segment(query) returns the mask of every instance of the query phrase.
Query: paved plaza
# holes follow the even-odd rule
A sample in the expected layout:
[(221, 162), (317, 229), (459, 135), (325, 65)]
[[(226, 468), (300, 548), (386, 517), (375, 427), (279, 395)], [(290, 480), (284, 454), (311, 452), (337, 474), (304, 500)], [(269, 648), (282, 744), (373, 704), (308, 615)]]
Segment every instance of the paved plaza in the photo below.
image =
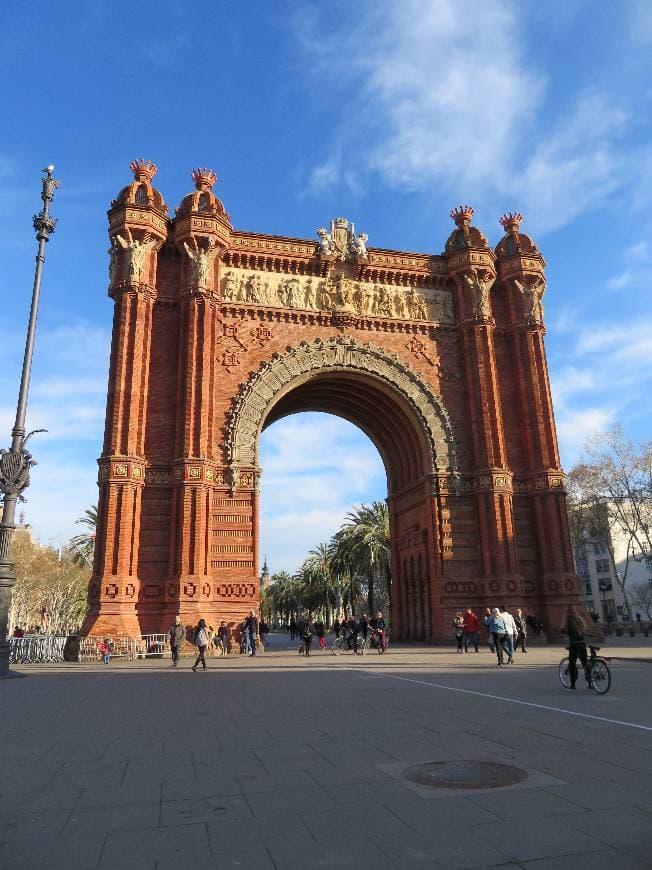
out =
[[(625, 645), (613, 648), (611, 693), (601, 698), (581, 685), (576, 694), (563, 689), (556, 678), (560, 649), (539, 646), (500, 671), (488, 651), (458, 655), (450, 650), (412, 646), (358, 657), (317, 652), (307, 661), (276, 634), (268, 651), (256, 658), (210, 659), (208, 673), (192, 673), (187, 659), (174, 671), (167, 660), (89, 665), (21, 666), (25, 678), (1, 682), (3, 722), (0, 834), (0, 868), (178, 870), (185, 867), (218, 868), (456, 868), (503, 867), (608, 870), (652, 867), (652, 648)], [(408, 768), (420, 762), (445, 762), (498, 762), (519, 768), (521, 781), (496, 789), (430, 787), (410, 780)]]

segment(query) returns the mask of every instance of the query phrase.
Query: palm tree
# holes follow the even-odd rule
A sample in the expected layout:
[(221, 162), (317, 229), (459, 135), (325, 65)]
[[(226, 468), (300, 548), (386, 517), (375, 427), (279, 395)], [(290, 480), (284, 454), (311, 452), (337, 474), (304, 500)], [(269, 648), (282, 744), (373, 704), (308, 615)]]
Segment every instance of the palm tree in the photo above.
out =
[(317, 599), (321, 599), (319, 605), (323, 606), (326, 625), (330, 625), (331, 608), (336, 602), (337, 586), (331, 564), (331, 553), (329, 544), (322, 543), (310, 551), (302, 569), (305, 577), (309, 579), (312, 593)]
[(367, 609), (370, 616), (374, 611), (376, 585), (385, 584), (388, 598), (391, 602), (391, 575), (389, 516), (386, 503), (377, 501), (369, 505), (362, 505), (347, 514), (344, 524), (334, 537), (334, 546), (338, 553), (336, 564), (348, 566), (350, 576), (357, 576), (366, 580), (367, 588)]
[(272, 575), (270, 584), (267, 588), (266, 599), (267, 603), (281, 615), (285, 622), (289, 622), (293, 612), (296, 616), (297, 600), (297, 587), (295, 579), (286, 572), (279, 572)]
[(83, 517), (79, 518), (75, 523), (85, 525), (90, 531), (81, 533), (73, 537), (70, 542), (72, 548), (74, 552), (73, 561), (77, 564), (92, 568), (94, 553), (96, 528), (97, 522), (97, 504), (86, 510)]

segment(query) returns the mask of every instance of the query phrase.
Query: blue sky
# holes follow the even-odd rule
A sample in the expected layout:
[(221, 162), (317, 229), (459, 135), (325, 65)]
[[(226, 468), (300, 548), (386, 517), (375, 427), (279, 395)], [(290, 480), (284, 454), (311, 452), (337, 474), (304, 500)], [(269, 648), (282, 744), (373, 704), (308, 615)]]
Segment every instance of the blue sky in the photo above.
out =
[[(451, 229), (449, 210), (463, 201), (475, 205), (476, 221), (494, 243), (501, 235), (497, 219), (504, 211), (519, 209), (548, 262), (547, 343), (564, 466), (573, 464), (587, 434), (620, 420), (631, 437), (646, 438), (650, 432), (652, 226), (652, 3), (627, 0), (615, 5), (589, 1), (507, 4), (502, 0), (338, 3), (67, 2), (27, 4), (5, 0), (0, 45), (4, 118), (0, 140), (0, 293), (0, 436), (9, 441), (36, 250), (30, 219), (38, 207), (40, 167), (54, 161), (62, 184), (53, 209), (60, 222), (48, 248), (28, 423), (50, 431), (32, 444), (38, 462), (24, 512), (43, 540), (62, 541), (75, 531), (74, 521), (95, 498), (96, 459), (101, 446), (111, 313), (107, 297), (106, 208), (129, 177), (128, 163), (138, 155), (158, 163), (156, 182), (172, 211), (191, 186), (189, 171), (205, 164), (219, 172), (218, 191), (237, 228), (307, 237), (335, 215), (345, 215), (369, 235), (369, 245), (439, 253)], [(381, 460), (364, 436), (336, 419), (301, 415), (275, 424), (263, 438), (263, 544), (273, 569), (294, 569), (306, 549), (330, 536), (351, 504), (385, 495)], [(301, 496), (293, 505), (284, 496), (294, 481)]]

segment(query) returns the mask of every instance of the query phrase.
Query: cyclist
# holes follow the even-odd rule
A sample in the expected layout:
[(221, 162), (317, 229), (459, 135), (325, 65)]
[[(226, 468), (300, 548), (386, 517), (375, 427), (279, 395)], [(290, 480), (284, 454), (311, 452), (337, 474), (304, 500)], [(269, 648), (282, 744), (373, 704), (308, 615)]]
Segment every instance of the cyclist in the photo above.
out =
[(380, 651), (382, 653), (384, 653), (386, 646), (386, 639), (385, 634), (386, 624), (381, 611), (378, 611), (375, 618), (371, 620), (370, 625), (372, 629), (377, 635)]
[(566, 612), (565, 621), (561, 628), (562, 632), (567, 634), (569, 643), (569, 664), (570, 688), (575, 690), (578, 673), (577, 666), (577, 658), (581, 661), (588, 684), (589, 680), (587, 646), (585, 640), (585, 622), (574, 605), (568, 605)]

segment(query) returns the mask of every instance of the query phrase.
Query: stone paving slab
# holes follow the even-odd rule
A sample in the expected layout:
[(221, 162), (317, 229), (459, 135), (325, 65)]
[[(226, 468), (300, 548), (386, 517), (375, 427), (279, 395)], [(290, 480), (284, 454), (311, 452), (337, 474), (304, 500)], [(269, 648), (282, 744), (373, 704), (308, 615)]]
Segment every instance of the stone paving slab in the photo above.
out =
[[(201, 677), (161, 661), (89, 666), (25, 666), (26, 679), (4, 682), (4, 739), (0, 746), (0, 869), (46, 867), (50, 870), (167, 870), (184, 866), (258, 868), (441, 868), (519, 867), (593, 870), (649, 866), (652, 849), (652, 702), (649, 691), (650, 664), (630, 660), (613, 662), (613, 691), (603, 699), (585, 690), (572, 694), (560, 686), (555, 672), (561, 651), (538, 646), (509, 669), (497, 670), (488, 652), (461, 657), (442, 649), (395, 648), (385, 656), (332, 656), (327, 651), (305, 660), (279, 648), (255, 658), (212, 659), (209, 672)], [(413, 763), (438, 760), (497, 761), (523, 768), (529, 776), (518, 788), (467, 791), (438, 789), (415, 792), (400, 772)]]

